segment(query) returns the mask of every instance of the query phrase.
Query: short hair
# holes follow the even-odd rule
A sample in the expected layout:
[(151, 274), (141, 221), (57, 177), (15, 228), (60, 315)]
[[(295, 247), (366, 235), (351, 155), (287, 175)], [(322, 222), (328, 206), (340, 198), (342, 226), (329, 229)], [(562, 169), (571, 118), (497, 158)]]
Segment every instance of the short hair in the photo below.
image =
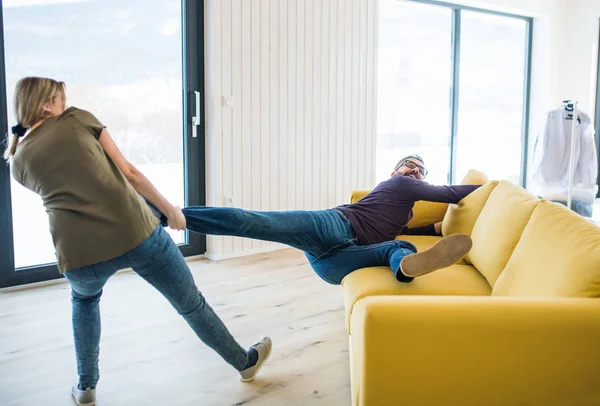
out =
[(418, 160), (425, 165), (424, 161), (420, 155), (416, 154), (411, 154), (401, 159), (396, 165), (394, 171), (396, 171), (401, 167), (402, 163), (410, 158), (412, 158)]

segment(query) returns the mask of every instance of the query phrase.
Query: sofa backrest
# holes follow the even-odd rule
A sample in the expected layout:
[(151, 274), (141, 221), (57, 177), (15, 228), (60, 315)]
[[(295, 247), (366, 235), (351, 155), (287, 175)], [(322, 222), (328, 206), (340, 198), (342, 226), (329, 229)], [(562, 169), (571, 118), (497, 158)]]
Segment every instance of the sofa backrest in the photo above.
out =
[(516, 246), (533, 212), (540, 200), (532, 195), (522, 188), (507, 181), (500, 181), (490, 194), (474, 224), (471, 235), (473, 246), (469, 254), (469, 260), (487, 280), (489, 284), (493, 287), (498, 277), (504, 269)]
[(589, 220), (578, 215), (561, 205), (542, 200), (534, 210), (509, 260), (493, 287), (492, 295), (501, 296), (591, 297), (600, 297), (600, 228)]
[[(442, 224), (442, 235), (446, 236), (459, 233), (466, 234), (470, 236), (476, 221), (479, 216), (489, 197), (498, 184), (498, 181), (492, 181), (482, 186), (464, 198), (457, 204), (450, 205)], [(471, 265), (470, 252), (464, 258), (467, 263)]]
[(365, 189), (363, 190), (352, 190), (350, 196), (350, 203), (353, 204), (359, 201), (372, 191), (369, 189)]

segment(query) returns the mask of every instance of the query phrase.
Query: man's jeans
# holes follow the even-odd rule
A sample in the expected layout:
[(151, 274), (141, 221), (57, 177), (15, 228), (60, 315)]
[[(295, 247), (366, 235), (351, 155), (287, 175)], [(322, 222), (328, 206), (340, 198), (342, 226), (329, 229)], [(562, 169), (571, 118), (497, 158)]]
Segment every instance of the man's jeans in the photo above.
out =
[(247, 351), (238, 344), (198, 290), (186, 262), (175, 244), (165, 230), (159, 226), (142, 244), (124, 255), (112, 260), (66, 272), (65, 276), (72, 286), (72, 320), (80, 387), (95, 387), (99, 379), (98, 362), (100, 333), (101, 329), (99, 303), (104, 284), (118, 269), (131, 268), (160, 292), (184, 318), (200, 339), (219, 354), (230, 364), (239, 371), (244, 369), (248, 360)]
[(244, 237), (286, 244), (304, 251), (312, 267), (319, 277), (331, 284), (340, 284), (343, 278), (353, 271), (362, 268), (376, 266), (390, 266), (399, 281), (408, 282), (413, 279), (403, 275), (400, 271), (400, 262), (403, 257), (416, 252), (414, 245), (406, 241), (390, 241), (372, 245), (360, 246), (349, 221), (340, 211), (333, 209), (318, 211), (257, 212), (234, 208), (221, 208), (198, 206), (183, 209), (188, 229), (198, 233), (210, 235), (222, 235)]

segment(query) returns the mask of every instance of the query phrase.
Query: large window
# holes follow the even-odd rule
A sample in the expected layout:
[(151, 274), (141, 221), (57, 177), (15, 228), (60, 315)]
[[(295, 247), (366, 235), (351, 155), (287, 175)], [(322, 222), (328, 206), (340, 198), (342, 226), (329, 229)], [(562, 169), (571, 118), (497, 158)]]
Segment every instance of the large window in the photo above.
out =
[[(19, 78), (30, 75), (51, 77), (67, 83), (67, 104), (91, 111), (105, 124), (125, 156), (141, 170), (172, 203), (180, 205), (201, 203), (203, 192), (201, 144), (204, 134), (199, 130), (200, 137), (191, 138), (190, 116), (194, 115), (196, 99), (186, 96), (200, 90), (202, 76), (199, 50), (201, 27), (201, 5), (194, 1), (168, 0), (137, 0), (124, 2), (113, 0), (66, 1), (62, 0), (9, 0), (2, 3), (3, 53), (0, 61), (3, 87), (1, 116), (2, 132), (15, 123), (12, 103), (14, 87)], [(10, 179), (6, 166), (2, 164), (0, 190), (2, 197), (2, 247), (0, 267), (0, 287), (56, 277), (54, 249), (48, 227), (47, 215), (39, 197)], [(173, 239), (189, 253), (200, 253), (203, 249), (204, 241), (186, 233), (170, 231)]]
[(507, 179), (520, 184), (525, 178), (528, 90), (531, 19), (432, 1), (414, 1), (380, 0), (379, 19), (377, 162), (376, 174), (378, 182), (388, 178), (398, 160), (409, 153), (418, 153), (423, 157), (429, 170), (428, 182), (438, 184), (459, 182), (469, 169), (479, 169), (495, 179)]

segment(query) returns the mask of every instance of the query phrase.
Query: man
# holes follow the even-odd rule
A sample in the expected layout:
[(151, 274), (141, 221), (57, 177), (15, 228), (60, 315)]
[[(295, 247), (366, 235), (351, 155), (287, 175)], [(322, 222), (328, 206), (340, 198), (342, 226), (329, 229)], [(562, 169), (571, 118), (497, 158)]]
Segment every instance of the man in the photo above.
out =
[[(409, 155), (398, 162), (389, 179), (381, 183), (370, 193), (358, 203), (339, 206), (330, 210), (312, 211), (257, 212), (235, 208), (191, 207), (183, 209), (188, 229), (201, 234), (237, 236), (282, 243), (304, 251), (314, 271), (325, 281), (332, 284), (339, 284), (346, 275), (357, 269), (376, 266), (389, 266), (399, 282), (410, 282), (413, 278), (450, 265), (462, 258), (473, 246), (470, 237), (463, 234), (456, 234), (442, 239), (426, 251), (418, 253), (415, 246), (409, 242), (395, 239), (398, 234), (441, 235), (441, 223), (410, 230), (406, 226), (412, 216), (412, 209), (416, 201), (422, 200), (436, 202), (457, 203), (480, 185), (434, 186), (422, 181), (427, 173), (422, 157), (415, 155)], [(158, 213), (162, 220), (166, 225), (166, 218)]]

